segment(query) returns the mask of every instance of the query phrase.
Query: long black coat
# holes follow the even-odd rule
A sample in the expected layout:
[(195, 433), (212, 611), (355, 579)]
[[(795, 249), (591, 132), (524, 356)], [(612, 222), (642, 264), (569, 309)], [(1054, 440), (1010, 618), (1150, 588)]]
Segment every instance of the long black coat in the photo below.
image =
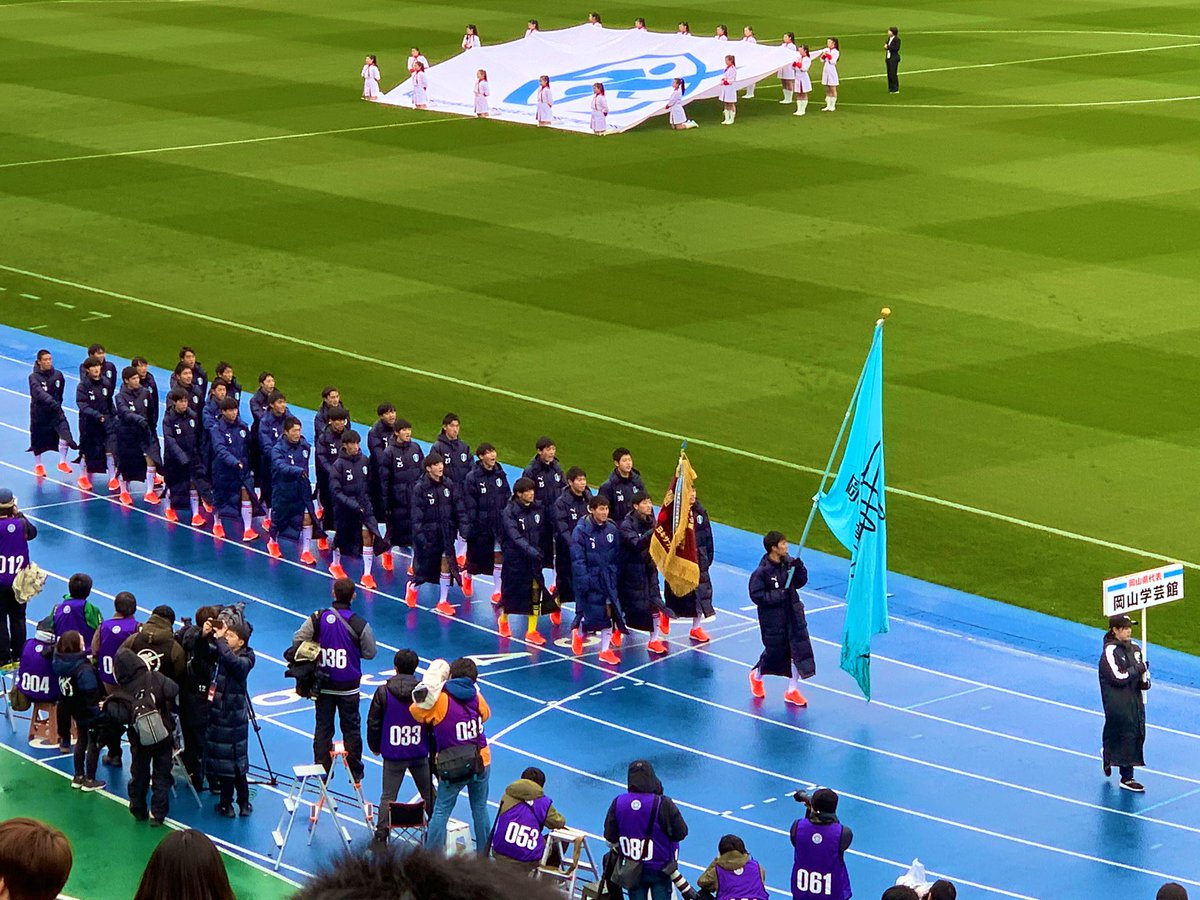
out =
[(633, 509), (620, 524), (620, 565), (618, 579), (618, 593), (622, 612), (628, 628), (648, 632), (654, 629), (655, 618), (661, 606), (661, 595), (658, 570), (649, 552), (650, 542), (655, 526), (654, 517), (644, 518)]
[(411, 547), (413, 541), (412, 514), (412, 495), (414, 487), (423, 474), (422, 463), (424, 454), (419, 445), (410, 440), (401, 442), (393, 440), (384, 454), (383, 488), (387, 505), (387, 540), (394, 547)]
[(574, 602), (575, 598), (574, 584), (572, 574), (571, 537), (578, 522), (588, 515), (588, 503), (593, 495), (590, 489), (585, 488), (583, 495), (577, 496), (568, 488), (561, 491), (548, 513), (551, 523), (551, 530), (555, 537), (556, 596), (560, 604)]
[(1144, 691), (1149, 689), (1148, 669), (1139, 646), (1131, 642), (1119, 642), (1110, 630), (1105, 637), (1103, 651), (1099, 661), (1099, 680), (1105, 719), (1103, 734), (1103, 750), (1105, 761), (1114, 766), (1145, 766), (1143, 750), (1146, 733)]
[(238, 772), (246, 772), (248, 768), (249, 695), (247, 681), (256, 660), (254, 652), (248, 645), (233, 653), (222, 639), (216, 642), (218, 656), (214, 680), (215, 689), (209, 711), (206, 735), (205, 768), (212, 776), (233, 778)]
[[(413, 533), (413, 583), (438, 583), (443, 558), (448, 557), (452, 562), (455, 556), (454, 543), (459, 527), (457, 500), (457, 486), (446, 477), (435, 483), (426, 471), (418, 481), (412, 490), (411, 517)], [(457, 566), (451, 565), (451, 577), (457, 580)]]
[(157, 444), (151, 424), (148, 419), (148, 394), (140, 388), (132, 389), (126, 386), (120, 389), (114, 399), (114, 413), (117, 419), (116, 434), (116, 466), (126, 481), (144, 481), (147, 474), (147, 456), (157, 457)]
[(779, 563), (773, 563), (765, 553), (749, 581), (749, 595), (757, 608), (761, 636), (764, 648), (757, 666), (760, 675), (792, 676), (791, 667), (794, 663), (803, 679), (815, 675), (815, 660), (806, 620), (804, 606), (799, 596), (799, 589), (807, 583), (807, 571), (801, 560), (788, 557)]
[(36, 365), (28, 378), (30, 401), (30, 450), (35, 454), (57, 450), (60, 439), (73, 443), (69, 425), (62, 407), (65, 380), (63, 374), (55, 368), (47, 372), (41, 371)]
[(162, 421), (163, 445), (163, 474), (169, 494), (171, 507), (178, 512), (190, 509), (190, 490), (193, 486), (206, 501), (212, 501), (212, 489), (207, 475), (202, 444), (202, 429), (196, 417), (189, 412), (178, 414), (172, 409), (168, 409)]
[(664, 599), (667, 606), (680, 617), (691, 618), (697, 615), (710, 616), (714, 614), (712, 601), (713, 591), (709, 570), (712, 564), (714, 548), (711, 524), (707, 512), (697, 500), (692, 506), (700, 572), (698, 585), (694, 591), (682, 596), (676, 596), (664, 579)]
[[(523, 471), (523, 476), (532, 479), (535, 484), (535, 501), (540, 504), (549, 519), (553, 519), (553, 507), (559, 496), (565, 489), (566, 482), (564, 472), (557, 458), (547, 465), (536, 454)], [(545, 531), (542, 544), (543, 558), (542, 567), (549, 568), (554, 563), (557, 549), (554, 528)], [(569, 549), (565, 551), (569, 568)]]
[(355, 556), (362, 553), (362, 529), (366, 528), (376, 536), (375, 549), (384, 550), (382, 538), (378, 538), (379, 528), (370, 497), (369, 484), (369, 462), (361, 452), (351, 458), (344, 449), (331, 469), (330, 486), (334, 506), (333, 517), (335, 529), (334, 546), (339, 552)]
[(467, 544), (467, 570), (472, 574), (491, 574), (493, 570), (495, 543), (503, 541), (503, 527), (502, 518), (511, 496), (511, 491), (505, 471), (497, 462), (490, 471), (479, 462), (475, 462), (459, 486), (459, 530)]
[(107, 466), (106, 452), (114, 439), (115, 420), (113, 415), (112, 392), (102, 379), (93, 381), (85, 375), (76, 388), (76, 406), (79, 418), (79, 440), (80, 450), (85, 462), (86, 471), (93, 474), (106, 471)]
[(572, 579), (576, 605), (576, 626), (589, 633), (611, 627), (619, 613), (617, 590), (620, 548), (619, 531), (614, 523), (607, 521), (600, 527), (590, 515), (580, 520), (571, 535), (570, 546), (572, 565)]
[(501, 542), (503, 563), (502, 600), (504, 610), (507, 614), (526, 615), (532, 612), (536, 600), (539, 615), (543, 610), (553, 611), (556, 607), (545, 587), (542, 565), (542, 539), (548, 528), (543, 509), (536, 501), (526, 506), (514, 497), (503, 510)]

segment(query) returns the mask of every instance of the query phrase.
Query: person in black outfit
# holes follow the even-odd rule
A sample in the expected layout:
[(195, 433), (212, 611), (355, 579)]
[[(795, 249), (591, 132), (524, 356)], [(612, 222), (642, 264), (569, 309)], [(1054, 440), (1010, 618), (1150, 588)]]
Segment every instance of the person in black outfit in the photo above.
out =
[[(217, 621), (218, 607), (205, 605), (197, 608), (194, 623), (186, 626), (177, 633), (176, 640), (184, 650), (186, 662), (180, 685), (178, 709), (183, 740), (182, 761), (197, 791), (204, 790), (205, 776), (202, 759), (208, 721), (209, 700), (208, 693), (215, 671), (217, 652), (213, 631)], [(220, 790), (216, 778), (209, 778), (211, 789), (215, 792)]]
[[(27, 637), (26, 605), (17, 601), (13, 586), (14, 573), (0, 574), (0, 668), (19, 661)], [(0, 520), (12, 520), (9, 524), (19, 524), (27, 541), (34, 540), (39, 530), (18, 510), (16, 498), (9, 488), (0, 488)]]
[(894, 94), (899, 92), (898, 70), (900, 61), (900, 50), (901, 42), (898, 36), (898, 28), (893, 26), (888, 29), (885, 47), (885, 61), (887, 74), (888, 92)]
[[(110, 722), (128, 728), (132, 758), (131, 775), (128, 787), (130, 813), (137, 820), (144, 821), (149, 817), (153, 826), (162, 826), (169, 811), (170, 791), (173, 785), (172, 770), (174, 747), (174, 706), (180, 690), (175, 682), (158, 671), (152, 670), (144, 659), (124, 645), (117, 653), (114, 665), (118, 688), (105, 702), (105, 716)], [(143, 745), (134, 726), (136, 705), (139, 696), (153, 696), (154, 706), (162, 717), (169, 736), (156, 743)], [(151, 800), (147, 808), (147, 792)]]
[[(254, 651), (246, 645), (251, 632), (245, 622), (227, 623), (218, 619), (212, 634), (216, 641), (217, 661), (211, 695), (205, 745), (205, 765), (210, 774), (220, 779), (220, 800), (216, 807), (217, 814), (230, 818), (250, 815), (253, 808), (250, 801), (247, 775), (248, 769), (249, 694), (247, 680), (256, 660)], [(239, 809), (236, 813), (233, 808), (235, 792)]]

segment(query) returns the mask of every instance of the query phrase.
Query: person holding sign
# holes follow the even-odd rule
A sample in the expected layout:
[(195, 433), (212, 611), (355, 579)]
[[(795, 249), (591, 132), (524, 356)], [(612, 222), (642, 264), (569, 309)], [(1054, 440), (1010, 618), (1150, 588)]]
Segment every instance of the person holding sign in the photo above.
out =
[(1099, 662), (1099, 677), (1102, 702), (1105, 714), (1102, 760), (1105, 777), (1111, 776), (1113, 765), (1119, 768), (1121, 788), (1135, 792), (1144, 792), (1144, 786), (1134, 779), (1134, 767), (1145, 765), (1143, 754), (1146, 728), (1144, 692), (1150, 689), (1149, 669), (1141, 648), (1132, 641), (1133, 622), (1128, 615), (1120, 614), (1109, 617), (1109, 629), (1104, 638), (1103, 649)]

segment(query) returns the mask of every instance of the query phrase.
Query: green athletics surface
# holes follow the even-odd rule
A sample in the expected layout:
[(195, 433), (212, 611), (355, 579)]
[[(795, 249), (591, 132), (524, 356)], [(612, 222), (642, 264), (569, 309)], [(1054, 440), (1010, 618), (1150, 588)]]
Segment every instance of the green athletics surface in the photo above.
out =
[[(272, 368), (285, 392), (311, 406), (326, 383), (338, 384), (358, 423), (369, 424), (377, 401), (391, 399), (428, 439), (447, 408), (460, 413), (468, 442), (493, 441), (507, 462), (524, 463), (541, 433), (556, 437), (562, 459), (603, 481), (611, 447), (627, 444), (656, 495), (664, 489), (681, 434), (690, 437), (702, 496), (716, 519), (757, 531), (779, 526), (797, 537), (883, 304), (895, 309), (885, 340), (891, 568), (923, 579), (1096, 624), (1102, 578), (1157, 564), (1154, 555), (1200, 561), (1196, 476), (1200, 469), (1200, 318), (1196, 295), (1200, 213), (1200, 4), (1171, 0), (1144, 6), (1108, 0), (858, 3), (729, 2), (687, 6), (641, 0), (603, 5), (605, 23), (624, 26), (641, 14), (658, 30), (687, 17), (695, 34), (752, 23), (763, 41), (792, 29), (810, 45), (841, 37), (843, 82), (837, 113), (823, 113), (819, 87), (804, 119), (779, 104), (779, 82), (766, 81), (726, 129), (715, 101), (688, 107), (700, 129), (673, 133), (662, 119), (605, 139), (360, 103), (362, 56), (377, 52), (386, 90), (401, 81), (408, 48), (416, 43), (434, 63), (457, 51), (464, 23), (475, 22), (486, 44), (519, 37), (530, 14), (550, 29), (580, 22), (592, 4), (254, 0), (33, 2), (0, 5), (5, 54), (0, 61), (0, 320), (167, 366), (187, 342), (208, 366), (227, 358), (251, 389), (258, 369)], [(1200, 652), (1196, 603), (1155, 612), (1154, 641)], [(889, 98), (883, 85), (883, 30), (895, 23), (903, 32), (902, 94)], [(838, 550), (818, 525), (813, 545)]]
[[(132, 819), (125, 805), (104, 794), (85, 794), (70, 788), (70, 781), (62, 773), (40, 766), (0, 743), (0, 820), (21, 816), (36, 818), (62, 830), (71, 842), (74, 854), (72, 873), (63, 893), (84, 900), (127, 900), (135, 894), (147, 861), (169, 829), (153, 829)], [(292, 885), (233, 856), (222, 855), (234, 894), (241, 900), (273, 900), (290, 897), (296, 891)]]

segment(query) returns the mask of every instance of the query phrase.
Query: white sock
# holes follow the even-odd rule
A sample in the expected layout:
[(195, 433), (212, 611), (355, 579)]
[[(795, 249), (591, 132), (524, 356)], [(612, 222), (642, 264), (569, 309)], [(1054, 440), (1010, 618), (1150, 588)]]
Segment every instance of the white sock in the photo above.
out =
[(252, 507), (249, 500), (241, 501), (241, 514), (244, 530), (247, 531), (251, 530), (252, 518)]
[(456, 558), (464, 556), (466, 551), (466, 541), (460, 536), (455, 539), (454, 545)]
[(494, 564), (493, 570), (494, 588), (494, 592), (499, 593), (502, 588), (502, 564)]
[(42, 459), (42, 455), (43, 454), (39, 453), (34, 454), (35, 458), (35, 465), (43, 465)]
[(109, 481), (113, 480), (116, 476), (116, 469), (114, 456), (111, 454), (106, 454), (107, 474)]
[(790, 90), (784, 89), (783, 92), (783, 103), (787, 103), (791, 102), (794, 92)]
[(341, 553), (338, 549), (334, 549), (332, 555), (332, 565), (337, 566), (341, 566)]
[(153, 490), (156, 474), (156, 469), (154, 464), (147, 464), (146, 486), (149, 491)]
[(371, 574), (371, 570), (374, 562), (374, 552), (373, 547), (364, 545), (362, 555), (364, 570), (364, 576)]
[(700, 629), (703, 624), (704, 618), (703, 614), (699, 613), (693, 616), (692, 623), (692, 629)]
[(199, 515), (199, 496), (197, 490), (190, 490), (190, 496), (189, 494), (191, 511), (193, 516)]
[(439, 603), (447, 602), (449, 590), (451, 581), (451, 577), (449, 573), (442, 573), (439, 577)]
[(59, 439), (58, 444), (58, 448), (60, 455), (60, 461), (65, 464), (67, 461), (69, 447), (66, 441)]
[(736, 110), (732, 110), (734, 111), (730, 111), (730, 121), (731, 125), (735, 120), (736, 116)]
[(311, 552), (311, 543), (313, 528), (311, 525), (302, 527), (300, 545), (302, 554)]
[(610, 649), (611, 644), (612, 630), (611, 628), (606, 628), (601, 631), (601, 653), (606, 652)]
[(837, 97), (832, 97), (829, 101), (829, 108), (833, 111), (836, 107)]
[(120, 489), (122, 493), (129, 493), (129, 483), (123, 476), (119, 476), (120, 485)]
[(745, 99), (750, 99), (754, 98), (754, 87), (751, 87), (744, 96)]
[(791, 666), (792, 675), (789, 679), (788, 688), (790, 690), (799, 690), (798, 682), (799, 676), (798, 670), (794, 663)]

